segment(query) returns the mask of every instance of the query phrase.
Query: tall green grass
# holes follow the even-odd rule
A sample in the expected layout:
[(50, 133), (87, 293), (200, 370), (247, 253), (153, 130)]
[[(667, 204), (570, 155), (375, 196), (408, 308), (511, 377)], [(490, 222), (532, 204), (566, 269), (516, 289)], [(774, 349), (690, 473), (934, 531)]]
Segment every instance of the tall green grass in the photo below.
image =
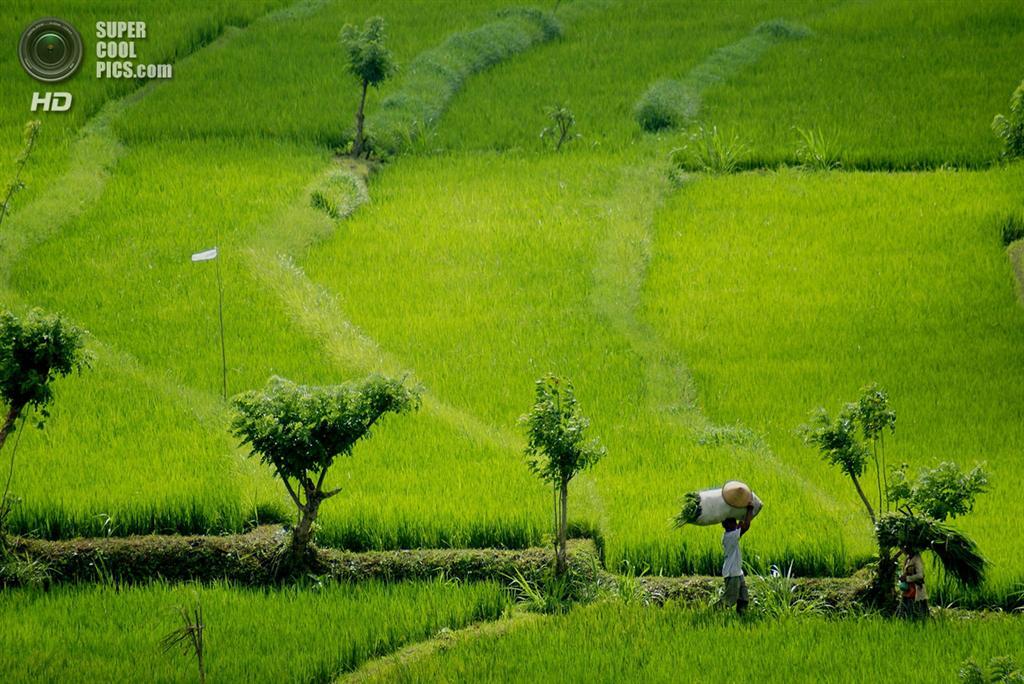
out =
[(46, 591), (12, 590), (0, 593), (0, 615), (5, 628), (0, 631), (0, 667), (7, 682), (61, 681), (65, 682), (196, 681), (196, 661), (175, 651), (164, 652), (159, 640), (180, 625), (179, 608), (201, 604), (205, 626), (205, 659), (210, 682), (274, 681), (279, 682), (328, 681), (369, 659), (387, 654), (411, 642), (432, 637), (442, 629), (457, 629), (476, 621), (498, 619), (510, 605), (505, 589), (492, 583), (458, 585), (439, 581), (389, 585), (373, 583), (265, 590), (244, 589), (225, 585), (202, 586), (157, 584), (128, 588), (102, 585)]
[(462, 4), (454, 12), (451, 5), (425, 0), (344, 0), (257, 24), (179, 69), (174, 82), (140, 102), (135, 115), (120, 122), (118, 131), (129, 143), (168, 139), (201, 139), (219, 137), (286, 138), (335, 146), (345, 140), (352, 125), (359, 97), (359, 85), (347, 70), (346, 54), (339, 41), (339, 33), (346, 23), (361, 25), (367, 17), (380, 15), (386, 19), (387, 43), (399, 62), (399, 75), (369, 93), (366, 108), (371, 118), (385, 97), (398, 92), (414, 69), (416, 56), (435, 47), (449, 36), (487, 23), (506, 2), (495, 0)]
[(378, 109), (371, 113), (367, 126), (374, 146), (380, 151), (395, 153), (416, 144), (433, 128), (448, 105), (468, 77), (495, 65), (538, 44), (556, 39), (562, 34), (561, 26), (552, 14), (537, 9), (504, 9), (497, 20), (475, 29), (448, 37), (443, 44), (419, 54), (408, 66), (397, 89), (381, 101)]
[(685, 74), (721, 48), (744, 38), (756, 24), (784, 16), (795, 22), (818, 10), (821, 3), (758, 1), (735, 4), (725, 13), (717, 3), (678, 3), (660, 0), (648, 3), (610, 2), (595, 7), (599, 11), (573, 12), (573, 4), (562, 2), (554, 12), (565, 26), (565, 39), (535, 49), (515, 60), (496, 66), (487, 76), (468, 83), (450, 109), (427, 150), (523, 150), (538, 152), (544, 149), (538, 135), (547, 124), (545, 108), (557, 103), (566, 104), (576, 115), (578, 132), (583, 136), (583, 146), (617, 149), (638, 142), (643, 136), (632, 115), (637, 98), (653, 82), (672, 74)]
[[(387, 168), (374, 180), (373, 199), (304, 261), (305, 274), (329, 289), (346, 319), (388, 352), (398, 368), (410, 369), (437, 400), (491, 428), (493, 436), (467, 451), (452, 451), (450, 433), (429, 410), (412, 419), (387, 425), (351, 464), (352, 497), (325, 515), (324, 534), (331, 535), (333, 514), (369, 518), (383, 531), (409, 524), (431, 526), (445, 519), (456, 529), (474, 520), (520, 518), (539, 531), (547, 528), (550, 492), (530, 478), (522, 460), (523, 439), (515, 422), (530, 404), (533, 381), (549, 369), (573, 377), (583, 409), (610, 450), (598, 468), (571, 485), (571, 518), (605, 530), (610, 563), (628, 559), (656, 570), (716, 570), (719, 539), (713, 531), (682, 536), (670, 527), (682, 492), (747, 473), (766, 499), (821, 510), (830, 527), (795, 531), (765, 515), (766, 525), (750, 537), (750, 559), (765, 563), (791, 556), (805, 572), (844, 572), (852, 562), (842, 550), (844, 508), (833, 503), (796, 472), (754, 447), (736, 443), (727, 429), (709, 441), (683, 406), (668, 412), (650, 406), (649, 395), (675, 391), (673, 387), (651, 387), (646, 361), (606, 316), (625, 286), (616, 281), (598, 292), (594, 274), (606, 246), (620, 242), (621, 215), (630, 210), (635, 195), (617, 188), (623, 157), (591, 154), (541, 158), (467, 157), (456, 161), (445, 157), (410, 160)], [(669, 373), (664, 383), (681, 381)]]
[(805, 27), (776, 20), (760, 24), (747, 36), (736, 42), (717, 49), (679, 80), (669, 79), (659, 80), (640, 96), (634, 108), (634, 115), (638, 123), (645, 131), (654, 132), (668, 128), (678, 128), (691, 122), (700, 112), (702, 92), (709, 87), (722, 82), (754, 63), (775, 44), (785, 41), (803, 39), (811, 33)]
[(238, 530), (259, 511), (283, 510), (283, 501), (265, 469), (245, 461), (226, 431), (226, 410), (217, 395), (220, 376), (216, 278), (211, 264), (191, 264), (189, 254), (220, 243), (225, 293), (225, 319), (229, 391), (236, 392), (262, 383), (275, 372), (307, 382), (337, 379), (319, 348), (290, 325), (277, 300), (254, 285), (242, 250), (259, 235), (282, 228), (266, 222), (278, 209), (305, 199), (302, 188), (312, 171), (324, 167), (324, 154), (318, 150), (272, 143), (264, 147), (229, 142), (198, 145), (165, 144), (136, 149), (125, 156), (96, 204), (55, 235), (25, 250), (12, 266), (10, 282), (22, 302), (62, 311), (91, 332), (101, 352), (96, 369), (61, 383), (53, 416), (44, 432), (27, 429), (19, 449), (20, 462), (13, 488), (24, 500), (14, 519), (18, 530), (50, 535), (75, 533)]
[[(38, 146), (24, 176), (26, 190), (18, 195), (14, 210), (26, 204), (64, 169), (69, 148), (75, 143), (77, 130), (108, 101), (123, 96), (141, 84), (133, 80), (95, 78), (95, 24), (96, 20), (127, 19), (147, 21), (148, 38), (137, 41), (138, 63), (157, 63), (174, 62), (210, 43), (229, 27), (245, 26), (259, 16), (285, 4), (287, 0), (255, 0), (239, 3), (222, 0), (200, 3), (182, 3), (165, 0), (141, 3), (124, 0), (101, 0), (85, 3), (51, 3), (44, 13), (38, 3), (30, 0), (11, 0), (0, 9), (0, 43), (10, 47), (0, 53), (0, 78), (4, 82), (3, 101), (0, 105), (0, 177), (6, 187), (13, 158), (20, 149), (21, 130), (28, 119), (40, 119), (43, 123)], [(76, 75), (61, 85), (60, 89), (73, 95), (73, 107), (66, 113), (30, 112), (32, 93), (44, 89), (21, 68), (16, 50), (21, 32), (34, 20), (54, 14), (73, 24), (82, 35), (85, 46), (84, 61)]]
[(705, 93), (703, 120), (741, 134), (751, 146), (751, 164), (795, 163), (799, 138), (796, 128), (838, 131), (845, 168), (875, 169), (934, 167), (944, 164), (983, 166), (998, 160), (1001, 145), (989, 127), (994, 115), (1001, 111), (1022, 76), (1017, 55), (1024, 36), (1024, 7), (1012, 0), (971, 3), (922, 3), (903, 0), (884, 3), (847, 2), (806, 21), (815, 34), (806, 40), (778, 46), (755, 65)]
[[(1020, 514), (1021, 504), (1014, 485), (1024, 433), (1024, 357), (1019, 353), (1024, 335), (1024, 311), (1017, 300), (1012, 271), (993, 219), (1019, 204), (1020, 168), (980, 173), (880, 174), (786, 172), (693, 180), (659, 214), (651, 275), (645, 290), (644, 314), (657, 332), (689, 361), (705, 411), (715, 421), (740, 423), (762, 435), (779, 460), (818, 485), (849, 512), (841, 525), (858, 541), (870, 531), (864, 515), (845, 504), (856, 500), (851, 487), (799, 441), (796, 430), (815, 406), (836, 407), (856, 397), (860, 387), (873, 380), (888, 389), (899, 418), (888, 461), (923, 466), (950, 459), (964, 465), (985, 461), (993, 474), (993, 491), (980, 499), (976, 512), (957, 523), (974, 536), (993, 563), (988, 592), (1008, 596), (1022, 579), (1015, 543), (1006, 535), (1006, 520)], [(802, 510), (777, 500), (771, 510), (772, 519), (794, 531), (829, 529), (816, 508)]]
[(611, 603), (601, 604), (521, 626), (500, 638), (466, 641), (431, 658), (409, 662), (392, 670), (390, 681), (405, 682), (435, 681), (522, 682), (548, 680), (555, 674), (564, 681), (610, 682), (631, 681), (661, 682), (688, 681), (692, 682), (751, 681), (774, 682), (906, 682), (908, 677), (919, 682), (955, 682), (961, 663), (970, 657), (982, 663), (997, 655), (1018, 655), (1024, 647), (1024, 630), (1019, 617), (993, 616), (967, 618), (946, 617), (921, 624), (875, 618), (832, 620), (816, 617), (798, 617), (781, 620), (740, 620), (728, 613), (693, 612), (674, 607), (659, 610)]

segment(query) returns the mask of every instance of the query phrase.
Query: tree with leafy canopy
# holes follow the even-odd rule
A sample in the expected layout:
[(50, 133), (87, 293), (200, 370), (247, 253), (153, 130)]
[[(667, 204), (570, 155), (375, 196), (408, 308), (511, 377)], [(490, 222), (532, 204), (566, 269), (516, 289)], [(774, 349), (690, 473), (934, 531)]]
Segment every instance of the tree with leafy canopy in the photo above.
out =
[(329, 471), (338, 456), (351, 456), (355, 444), (369, 434), (372, 427), (387, 413), (402, 413), (419, 408), (419, 389), (405, 387), (402, 381), (374, 375), (359, 382), (324, 387), (302, 386), (279, 377), (273, 377), (264, 389), (241, 394), (233, 398), (234, 416), (231, 430), (261, 461), (271, 466), (284, 485), (298, 512), (298, 520), (292, 532), (292, 549), (297, 557), (304, 557), (310, 549), (314, 525), (322, 502), (340, 493), (340, 489), (323, 489)]
[(587, 439), (586, 433), (591, 422), (579, 412), (573, 386), (570, 382), (549, 373), (535, 383), (535, 402), (530, 412), (521, 417), (520, 422), (526, 426), (528, 435), (526, 451), (527, 463), (530, 471), (553, 488), (556, 547), (556, 575), (564, 574), (567, 568), (567, 545), (568, 485), (577, 474), (593, 466), (605, 455), (606, 451), (597, 439)]
[[(0, 314), (0, 399), (6, 408), (0, 432), (1, 451), (20, 419), (23, 425), (30, 412), (37, 411), (39, 416), (37, 425), (40, 429), (49, 415), (48, 408), (53, 399), (53, 381), (88, 366), (91, 358), (84, 348), (85, 332), (71, 324), (59, 315), (48, 315), (34, 308), (23, 320), (9, 311)], [(12, 448), (5, 487), (0, 502), (0, 533), (11, 510), (10, 488), (14, 473), (16, 450)]]
[[(884, 476), (884, 432), (895, 430), (896, 414), (889, 406), (887, 393), (876, 385), (863, 387), (859, 401), (846, 404), (834, 421), (824, 408), (815, 410), (810, 424), (800, 428), (806, 444), (816, 447), (826, 461), (839, 467), (850, 479), (874, 527), (879, 559), (872, 590), (873, 598), (880, 606), (890, 608), (895, 605), (896, 549), (932, 550), (951, 577), (968, 586), (979, 584), (984, 575), (985, 561), (974, 543), (962, 533), (946, 524), (947, 519), (970, 512), (973, 508), (975, 496), (987, 490), (987, 477), (980, 466), (965, 474), (953, 463), (945, 462), (933, 469), (924, 470), (915, 482), (906, 477), (906, 464)], [(871, 504), (861, 485), (861, 480), (873, 463), (879, 503), (878, 512)]]
[(382, 17), (372, 17), (366, 20), (362, 31), (349, 24), (342, 29), (340, 39), (349, 56), (349, 70), (361, 83), (361, 95), (356, 114), (356, 127), (352, 150), (352, 156), (357, 157), (363, 153), (365, 141), (364, 133), (365, 103), (369, 86), (378, 87), (396, 71), (397, 67), (392, 54), (385, 44), (385, 23)]

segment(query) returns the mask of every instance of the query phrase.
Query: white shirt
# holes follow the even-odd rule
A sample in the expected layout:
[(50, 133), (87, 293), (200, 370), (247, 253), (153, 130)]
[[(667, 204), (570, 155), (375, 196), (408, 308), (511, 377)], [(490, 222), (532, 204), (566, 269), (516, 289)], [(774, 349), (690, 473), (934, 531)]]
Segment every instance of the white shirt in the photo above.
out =
[(725, 558), (723, 565), (722, 572), (723, 577), (730, 577), (743, 576), (742, 561), (739, 543), (740, 541), (741, 532), (738, 528), (731, 531), (726, 531), (723, 535), (723, 541), (722, 541)]

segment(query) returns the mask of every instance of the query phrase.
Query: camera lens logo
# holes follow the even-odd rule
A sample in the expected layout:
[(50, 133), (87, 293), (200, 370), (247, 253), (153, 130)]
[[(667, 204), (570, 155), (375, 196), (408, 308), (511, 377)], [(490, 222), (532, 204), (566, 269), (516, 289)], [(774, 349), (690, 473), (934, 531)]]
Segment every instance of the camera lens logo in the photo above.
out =
[(40, 81), (49, 83), (62, 81), (73, 75), (82, 63), (84, 51), (82, 39), (78, 31), (70, 24), (58, 18), (45, 18), (33, 22), (22, 34), (19, 46), (19, 58), (24, 69), (34, 78)]

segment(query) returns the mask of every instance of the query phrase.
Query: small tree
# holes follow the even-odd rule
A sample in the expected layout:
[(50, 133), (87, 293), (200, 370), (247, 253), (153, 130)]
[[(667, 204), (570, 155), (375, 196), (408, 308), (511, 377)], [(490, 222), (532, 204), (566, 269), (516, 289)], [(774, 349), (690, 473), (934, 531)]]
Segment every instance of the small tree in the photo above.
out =
[(579, 413), (572, 383), (550, 374), (536, 381), (535, 402), (531, 411), (519, 420), (527, 427), (528, 443), (526, 450), (527, 462), (530, 471), (553, 487), (556, 546), (556, 573), (562, 575), (567, 569), (567, 504), (569, 483), (577, 474), (598, 462), (607, 453), (597, 439), (585, 440), (590, 421)]
[[(859, 401), (847, 404), (834, 421), (822, 407), (813, 414), (811, 423), (801, 429), (806, 443), (815, 446), (829, 463), (836, 465), (849, 476), (874, 527), (879, 559), (872, 592), (874, 601), (881, 607), (892, 607), (895, 600), (893, 590), (896, 576), (895, 549), (932, 550), (950, 575), (964, 584), (972, 585), (981, 581), (985, 563), (973, 542), (960, 532), (944, 524), (946, 519), (972, 511), (975, 496), (987, 489), (987, 478), (980, 467), (964, 474), (953, 463), (942, 463), (937, 468), (923, 471), (915, 483), (907, 479), (905, 465), (884, 476), (884, 433), (895, 429), (896, 415), (889, 406), (887, 393), (875, 384), (863, 388)], [(876, 513), (861, 485), (860, 478), (866, 473), (869, 463), (874, 463), (880, 510)], [(888, 512), (889, 503), (896, 506), (897, 512)]]
[(581, 135), (570, 133), (575, 124), (575, 115), (566, 107), (557, 105), (545, 108), (545, 113), (551, 121), (550, 125), (544, 128), (540, 136), (542, 140), (549, 139), (554, 139), (554, 151), (559, 152), (563, 144), (571, 140), (579, 139)]
[(1024, 81), (1023, 80), (1011, 96), (1010, 103), (1010, 112), (1008, 116), (996, 115), (992, 123), (992, 128), (995, 133), (1002, 141), (1004, 146), (1003, 157), (1009, 159), (1024, 157)]
[(837, 467), (850, 478), (857, 493), (864, 505), (873, 525), (876, 521), (876, 513), (865, 493), (860, 481), (867, 469), (869, 453), (865, 446), (857, 437), (857, 421), (858, 415), (856, 405), (848, 404), (834, 421), (823, 407), (813, 414), (811, 424), (802, 428), (805, 443), (816, 446), (824, 459)]
[(371, 376), (360, 382), (326, 387), (301, 386), (282, 378), (274, 377), (263, 390), (243, 393), (232, 400), (235, 411), (231, 430), (265, 463), (273, 467), (298, 510), (298, 521), (292, 532), (292, 548), (298, 558), (304, 557), (309, 550), (313, 528), (322, 502), (338, 494), (340, 489), (325, 490), (324, 485), (329, 470), (338, 456), (350, 456), (356, 442), (368, 435), (373, 425), (386, 413), (402, 413), (419, 407), (418, 390), (404, 387), (400, 380)]
[[(0, 313), (0, 398), (6, 408), (0, 432), (0, 451), (14, 430), (19, 419), (23, 422), (31, 410), (38, 410), (40, 429), (49, 414), (47, 409), (53, 398), (52, 381), (88, 366), (90, 358), (83, 348), (84, 332), (69, 323), (59, 315), (47, 315), (36, 309), (31, 311), (23, 320), (10, 312)], [(15, 452), (12, 448), (6, 483), (0, 503), (0, 533), (11, 508), (9, 497), (15, 466)]]
[(352, 156), (357, 157), (362, 154), (364, 145), (364, 113), (367, 94), (369, 86), (377, 87), (391, 76), (397, 68), (392, 55), (385, 45), (385, 23), (382, 17), (370, 17), (365, 23), (361, 33), (355, 26), (347, 25), (342, 29), (341, 40), (348, 54), (350, 72), (359, 79), (361, 86), (361, 94), (356, 116), (356, 128), (352, 151)]

